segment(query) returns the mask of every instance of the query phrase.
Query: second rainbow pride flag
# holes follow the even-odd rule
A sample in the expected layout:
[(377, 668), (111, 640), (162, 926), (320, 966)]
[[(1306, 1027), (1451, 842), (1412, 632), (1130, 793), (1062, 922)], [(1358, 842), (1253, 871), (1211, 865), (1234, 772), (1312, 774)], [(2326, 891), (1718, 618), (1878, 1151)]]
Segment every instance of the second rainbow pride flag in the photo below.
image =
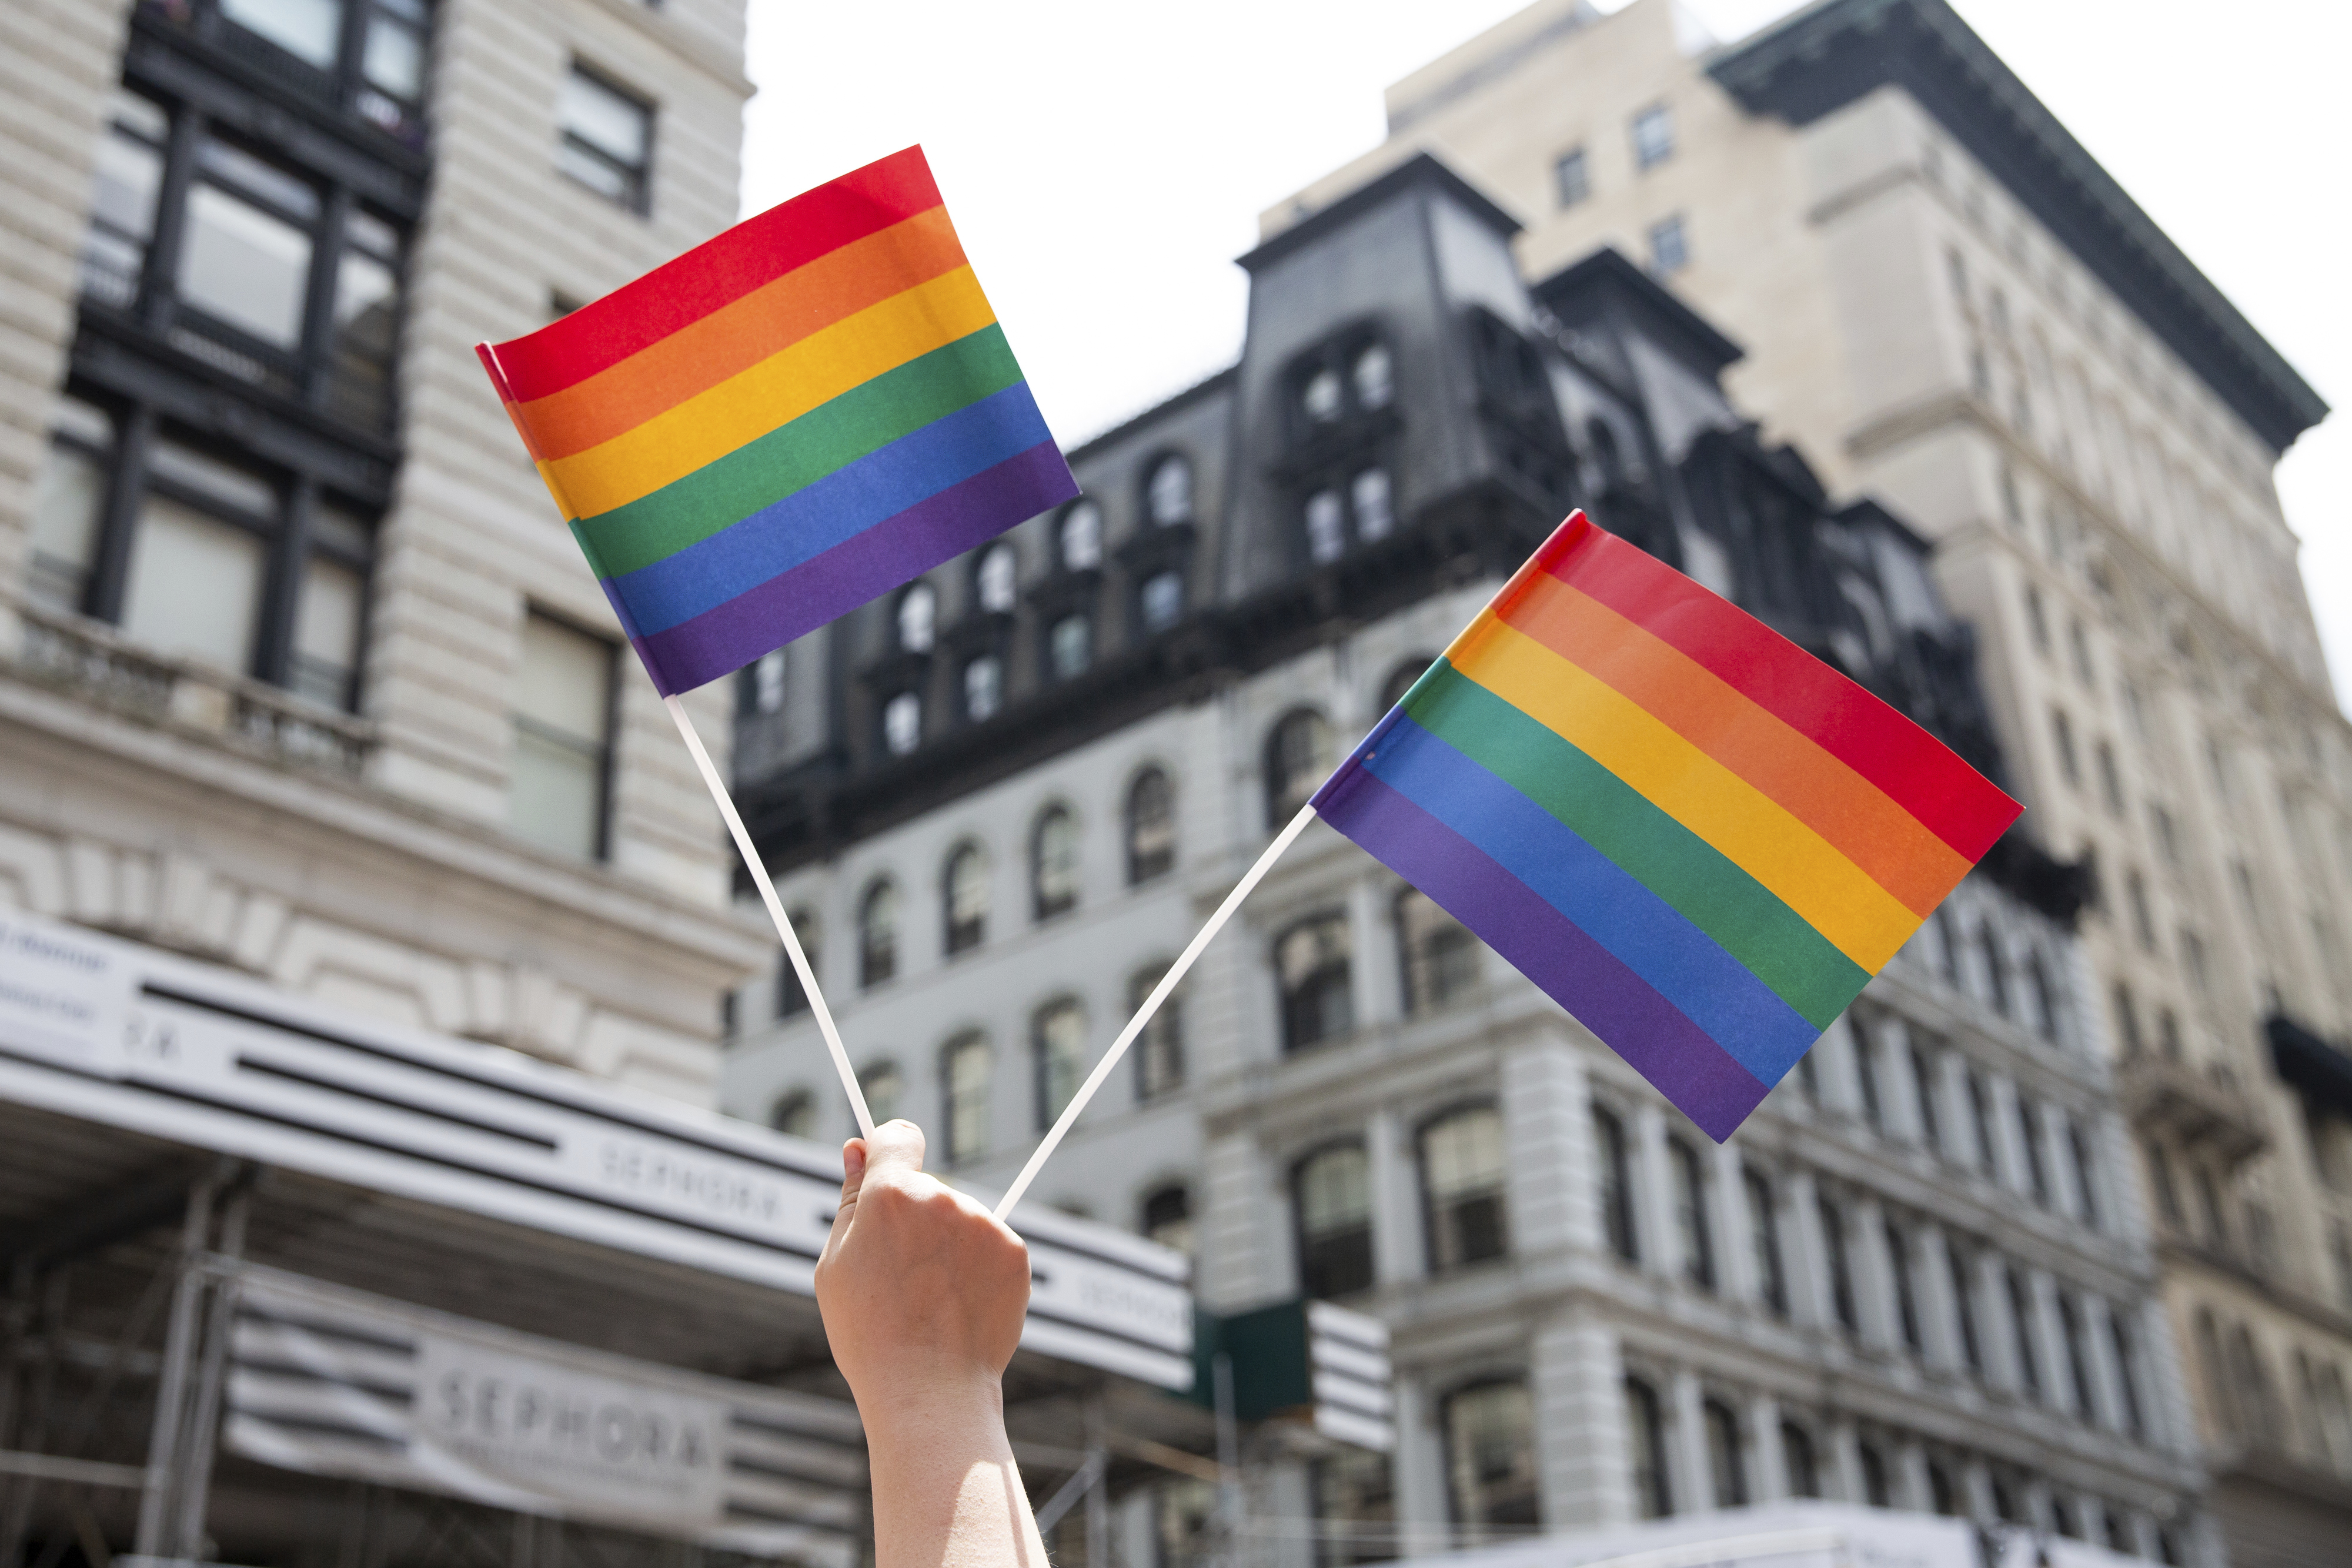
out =
[(525, 444), (659, 691), (671, 695), (719, 677), (1078, 492), (964, 255), (921, 150), (911, 147), (772, 208), (530, 335), (478, 350)]
[(1925, 730), (1828, 665), (1682, 574), (1594, 526), (1578, 512), (1557, 530), (1315, 795), (1315, 810), (1430, 896), (1573, 1014), (1718, 1142), (1727, 1137), (2003, 832), (2021, 809)]

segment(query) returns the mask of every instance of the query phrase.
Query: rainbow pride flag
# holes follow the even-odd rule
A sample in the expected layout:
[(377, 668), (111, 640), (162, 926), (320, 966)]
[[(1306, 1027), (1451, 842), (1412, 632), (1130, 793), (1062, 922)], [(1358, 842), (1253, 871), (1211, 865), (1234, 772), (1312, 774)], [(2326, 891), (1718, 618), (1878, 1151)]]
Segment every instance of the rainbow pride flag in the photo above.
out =
[(773, 207), (532, 334), (477, 351), (655, 684), (666, 696), (712, 681), (1078, 492), (964, 255), (920, 148), (907, 149)]
[(1913, 722), (1715, 594), (1577, 514), (1557, 530), (1315, 795), (1316, 811), (1434, 900), (1584, 1023), (1718, 1142), (1727, 1137), (2017, 817), (2021, 808)]

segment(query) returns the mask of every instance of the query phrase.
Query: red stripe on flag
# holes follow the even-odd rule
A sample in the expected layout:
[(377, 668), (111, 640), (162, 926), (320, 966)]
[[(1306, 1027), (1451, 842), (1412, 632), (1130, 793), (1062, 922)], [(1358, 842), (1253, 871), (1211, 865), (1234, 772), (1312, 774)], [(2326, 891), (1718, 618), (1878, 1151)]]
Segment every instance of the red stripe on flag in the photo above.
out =
[(1537, 554), (1542, 569), (1656, 635), (1847, 764), (1972, 863), (1981, 858), (2022, 809), (1929, 733), (1811, 654), (1673, 569), (1591, 524), (1579, 512)]
[(826, 254), (943, 203), (920, 147), (909, 147), (769, 209), (556, 321), (496, 349), (509, 399), (527, 402), (556, 392), (597, 373), (774, 279)]

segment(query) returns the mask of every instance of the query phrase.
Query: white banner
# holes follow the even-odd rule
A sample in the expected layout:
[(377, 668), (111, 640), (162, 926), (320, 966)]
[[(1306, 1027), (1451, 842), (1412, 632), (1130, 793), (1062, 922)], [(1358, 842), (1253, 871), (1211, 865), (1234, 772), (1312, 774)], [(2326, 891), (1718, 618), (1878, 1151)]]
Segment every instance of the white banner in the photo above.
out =
[(712, 1378), (538, 1338), (264, 1269), (238, 1271), (225, 1435), (234, 1450), (280, 1468), (443, 1493), (512, 1510), (606, 1524), (835, 1568), (853, 1568), (864, 1540), (866, 1487), (863, 1437), (853, 1407), (843, 1402)]

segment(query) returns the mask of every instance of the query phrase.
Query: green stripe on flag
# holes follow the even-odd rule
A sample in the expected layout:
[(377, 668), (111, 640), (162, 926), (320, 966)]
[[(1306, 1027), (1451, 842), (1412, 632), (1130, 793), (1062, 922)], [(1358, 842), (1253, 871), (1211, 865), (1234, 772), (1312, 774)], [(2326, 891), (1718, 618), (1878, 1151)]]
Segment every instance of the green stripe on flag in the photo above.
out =
[(667, 558), (910, 434), (1024, 380), (999, 325), (992, 324), (874, 378), (649, 495), (600, 515), (572, 521), (572, 531), (595, 572), (604, 579), (617, 577)]
[(1766, 887), (1580, 748), (1440, 659), (1402, 705), (1413, 720), (1512, 786), (1659, 896), (1748, 968), (1814, 1027), (1824, 1030), (1865, 984), (1868, 975)]

